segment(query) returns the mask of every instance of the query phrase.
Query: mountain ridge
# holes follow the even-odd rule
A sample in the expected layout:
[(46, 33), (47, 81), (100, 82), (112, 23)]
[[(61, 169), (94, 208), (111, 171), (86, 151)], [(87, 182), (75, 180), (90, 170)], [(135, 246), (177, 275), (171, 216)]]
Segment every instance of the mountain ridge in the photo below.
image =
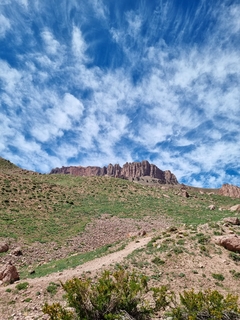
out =
[(122, 167), (118, 164), (110, 164), (106, 167), (90, 166), (85, 167), (81, 166), (72, 166), (57, 168), (51, 170), (50, 174), (68, 174), (76, 176), (108, 176), (112, 177), (125, 179), (133, 181), (135, 180), (138, 181), (142, 177), (149, 177), (153, 179), (157, 179), (159, 184), (169, 184), (174, 185), (179, 184), (177, 179), (175, 175), (169, 170), (163, 171), (153, 164), (150, 164), (146, 159), (141, 162), (126, 162)]

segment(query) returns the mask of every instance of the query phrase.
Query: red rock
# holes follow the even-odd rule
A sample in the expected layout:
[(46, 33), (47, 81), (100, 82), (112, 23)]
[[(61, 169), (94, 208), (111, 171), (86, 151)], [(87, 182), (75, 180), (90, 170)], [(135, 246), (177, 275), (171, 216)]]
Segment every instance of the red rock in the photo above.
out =
[(222, 236), (217, 239), (217, 244), (221, 245), (222, 246), (228, 250), (231, 251), (235, 252), (239, 252), (240, 254), (240, 238), (236, 236)]
[(5, 284), (10, 284), (20, 279), (16, 268), (10, 261), (9, 263), (3, 266), (2, 270), (0, 270), (0, 280)]
[(74, 166), (51, 169), (53, 170), (49, 174), (70, 174), (76, 176), (105, 176), (103, 175), (111, 176), (117, 178), (122, 178), (131, 180), (131, 179), (140, 177), (147, 176), (158, 179), (158, 183), (163, 184), (179, 184), (174, 174), (172, 174), (169, 170), (163, 171), (159, 169), (156, 165), (152, 164), (145, 160), (141, 162), (125, 163), (122, 168), (119, 164), (111, 165), (113, 164), (109, 164), (107, 168), (105, 167), (102, 168), (93, 166), (84, 167), (80, 166)]
[(240, 188), (237, 186), (232, 185), (228, 184), (224, 184), (219, 190), (219, 194), (221, 195), (228, 196), (234, 198), (240, 198)]

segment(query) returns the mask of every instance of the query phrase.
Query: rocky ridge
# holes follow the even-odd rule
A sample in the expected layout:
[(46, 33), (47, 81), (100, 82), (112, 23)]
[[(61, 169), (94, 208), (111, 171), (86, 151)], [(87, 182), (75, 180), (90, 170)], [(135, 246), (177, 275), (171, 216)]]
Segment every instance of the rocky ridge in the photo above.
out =
[(174, 185), (179, 183), (175, 175), (168, 170), (164, 171), (160, 170), (156, 165), (152, 164), (145, 160), (140, 162), (125, 163), (122, 168), (118, 163), (114, 165), (110, 164), (106, 167), (88, 166), (89, 167), (76, 166), (72, 166), (52, 169), (50, 174), (68, 174), (76, 176), (108, 176), (118, 178), (127, 179), (132, 181), (137, 180), (142, 177), (149, 177), (153, 179), (157, 179), (159, 184), (170, 184)]

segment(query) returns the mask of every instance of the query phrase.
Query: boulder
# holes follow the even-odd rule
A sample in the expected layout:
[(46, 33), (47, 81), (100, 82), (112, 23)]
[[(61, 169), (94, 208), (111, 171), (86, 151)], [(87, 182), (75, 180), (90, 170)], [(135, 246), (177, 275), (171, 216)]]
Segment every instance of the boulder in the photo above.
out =
[(240, 204), (239, 204), (232, 206), (230, 209), (231, 212), (240, 212)]
[(23, 255), (21, 247), (16, 247), (18, 248), (13, 249), (11, 253), (12, 255), (19, 256)]
[(215, 210), (215, 205), (212, 205), (208, 206), (208, 209), (213, 210)]
[(0, 244), (0, 253), (7, 252), (9, 249), (9, 245), (7, 243), (3, 242), (1, 243)]
[(186, 190), (182, 190), (180, 195), (183, 197), (188, 198), (189, 196), (188, 192)]
[(224, 223), (235, 225), (240, 225), (240, 220), (236, 217), (228, 217), (223, 219)]
[(237, 252), (240, 253), (240, 237), (236, 236), (223, 236), (219, 237), (216, 239), (216, 243), (222, 246), (228, 250), (233, 252)]
[(0, 271), (0, 279), (4, 284), (8, 284), (15, 283), (13, 282), (20, 280), (19, 275), (15, 266), (10, 262), (7, 263), (7, 264), (3, 266), (3, 267)]

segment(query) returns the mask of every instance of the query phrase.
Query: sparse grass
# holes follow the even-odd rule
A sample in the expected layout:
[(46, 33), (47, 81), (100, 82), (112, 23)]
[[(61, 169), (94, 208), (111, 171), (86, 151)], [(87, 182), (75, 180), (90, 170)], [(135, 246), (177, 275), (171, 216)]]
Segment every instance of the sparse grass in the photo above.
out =
[(240, 254), (239, 253), (231, 252), (230, 252), (229, 256), (232, 260), (236, 262), (240, 262)]
[[(34, 267), (35, 273), (31, 274), (30, 275), (28, 271), (26, 266), (20, 270), (20, 277), (21, 279), (30, 278), (35, 278), (42, 277), (55, 272), (60, 272), (67, 269), (73, 268), (80, 265), (84, 264), (84, 263), (107, 254), (110, 247), (111, 249), (112, 245), (113, 244), (109, 245), (106, 245), (93, 251), (79, 254), (67, 257), (67, 258), (57, 260), (38, 266)], [(121, 246), (120, 249), (117, 250), (121, 250)]]

